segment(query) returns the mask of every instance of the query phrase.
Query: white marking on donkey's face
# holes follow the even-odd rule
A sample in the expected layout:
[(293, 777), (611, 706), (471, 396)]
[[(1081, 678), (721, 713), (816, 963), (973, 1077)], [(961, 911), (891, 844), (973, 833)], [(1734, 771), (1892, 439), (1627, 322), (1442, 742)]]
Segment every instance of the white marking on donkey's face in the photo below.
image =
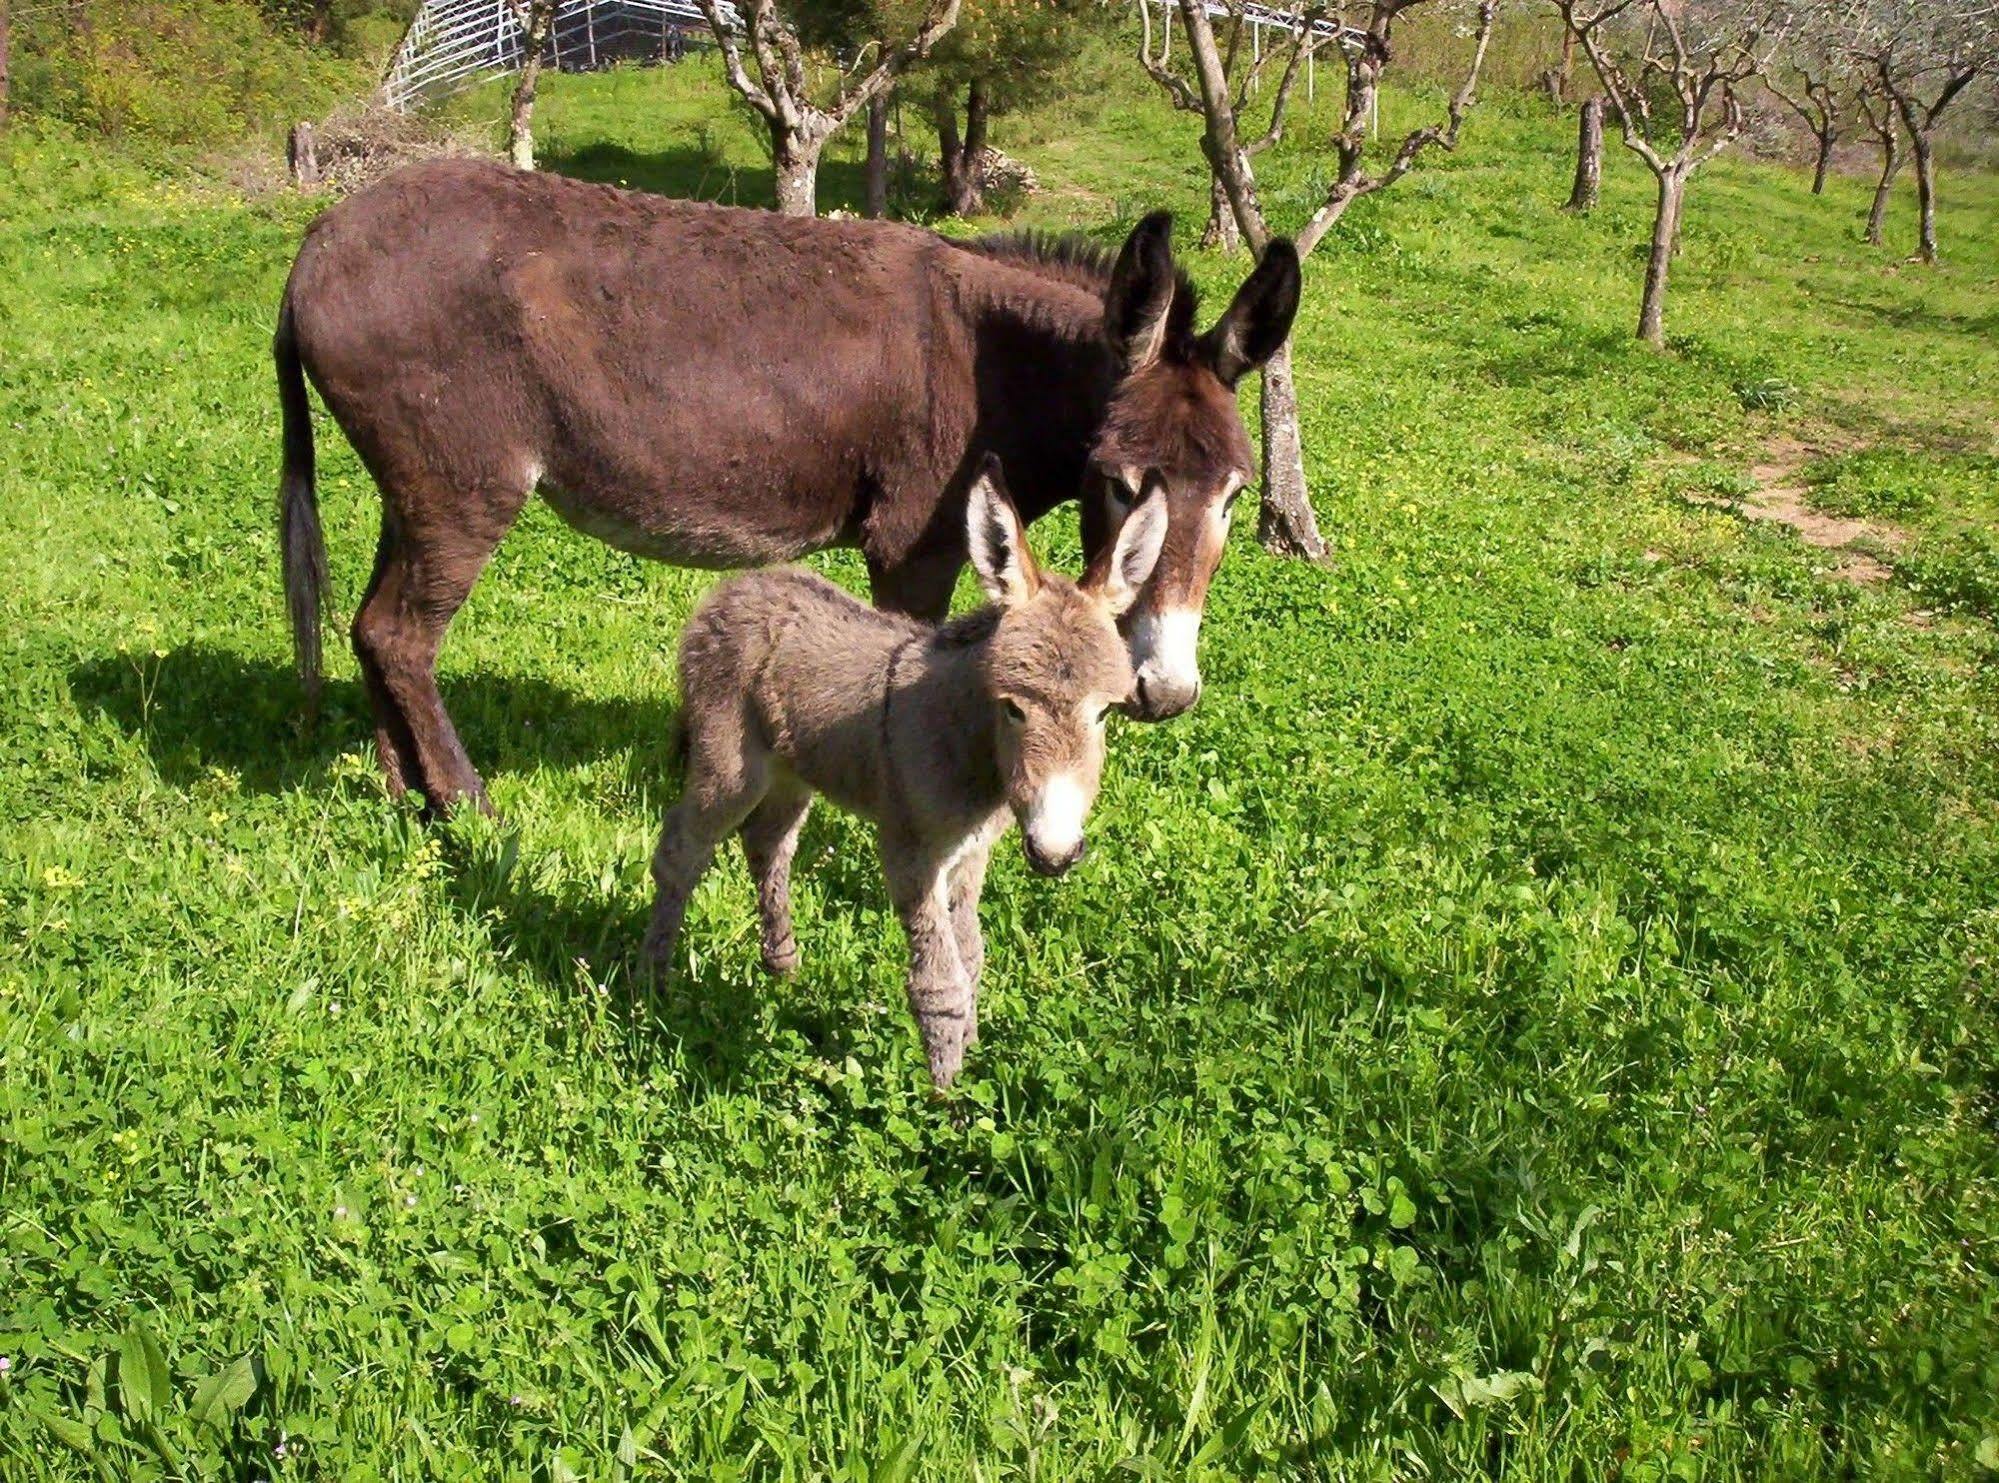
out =
[(1128, 640), (1138, 685), (1140, 704), (1148, 715), (1171, 716), (1190, 707), (1200, 694), (1201, 680), (1198, 659), (1198, 638), (1203, 612), (1194, 608), (1175, 608), (1163, 612), (1141, 611), (1131, 617)]
[(1063, 869), (1075, 862), (1084, 842), (1084, 823), (1090, 803), (1088, 792), (1073, 776), (1063, 772), (1048, 779), (1031, 802), (1022, 823), (1031, 860)]

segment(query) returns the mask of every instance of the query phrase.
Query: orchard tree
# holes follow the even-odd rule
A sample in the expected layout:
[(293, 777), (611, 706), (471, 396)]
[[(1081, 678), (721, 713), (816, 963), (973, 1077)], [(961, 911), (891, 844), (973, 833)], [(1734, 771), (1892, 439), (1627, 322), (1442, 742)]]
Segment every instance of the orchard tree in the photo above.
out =
[(1891, 198), (1892, 187), (1901, 165), (1900, 129), (1892, 101), (1870, 84), (1862, 87), (1856, 98), (1856, 105), (1881, 153), (1882, 165), (1873, 196), (1865, 233), (1865, 242), (1878, 247), (1883, 241), (1885, 214)]
[(532, 118), (543, 59), (560, 0), (508, 0), (508, 8), (521, 35), (522, 59), (512, 98), (509, 120), (509, 158), (517, 168), (533, 169), (535, 164)]
[(1768, 68), (1772, 54), (1788, 34), (1795, 16), (1783, 0), (1552, 0), (1566, 25), (1586, 52), (1620, 127), (1624, 144), (1643, 160), (1657, 180), (1656, 206), (1637, 335), (1652, 345), (1664, 347), (1664, 311), (1669, 267), (1677, 244), (1688, 180), (1739, 136), (1745, 117), (1739, 89)]
[[(1286, 123), (1285, 113), (1302, 63), (1308, 67), (1332, 30), (1322, 3), (1295, 6), (1287, 15), (1287, 43), (1263, 49), (1243, 0), (1232, 0), (1215, 43), (1220, 49), (1216, 59), (1227, 106), (1240, 127), (1250, 115), (1270, 64), (1282, 60), (1281, 74), (1266, 117), (1267, 127), (1254, 138), (1240, 141), (1241, 153), (1251, 161), (1281, 141)], [(1206, 118), (1206, 93), (1176, 70), (1172, 54), (1173, 26), (1162, 18), (1156, 51), (1150, 8), (1140, 0), (1141, 33), (1139, 58), (1146, 72), (1161, 86), (1174, 108)], [(1241, 244), (1241, 232), (1222, 169), (1210, 162), (1210, 214), (1199, 245), (1234, 252)]]
[(1094, 0), (965, 0), (956, 25), (908, 87), (925, 102), (937, 132), (942, 206), (960, 217), (984, 209), (984, 157), (992, 118), (1050, 99), (1075, 81), (1075, 71), (1063, 65), (1087, 29), (1114, 20), (1116, 13)]
[(1799, 25), (1791, 31), (1770, 72), (1763, 79), (1766, 89), (1798, 117), (1815, 141), (1816, 147), (1812, 193), (1822, 195), (1834, 147), (1855, 105), (1856, 86), (1848, 71), (1849, 57), (1837, 43), (1835, 31), (1825, 26)]
[[(1452, 151), (1473, 97), (1494, 24), (1498, 0), (1477, 0), (1467, 8), (1432, 4), (1431, 9), (1456, 9), (1470, 18), (1463, 30), (1468, 54), (1461, 84), (1448, 101), (1443, 117), (1404, 134), (1384, 156), (1368, 148), (1367, 132), (1400, 18), (1427, 0), (1327, 0), (1293, 9), (1287, 39), (1244, 64), (1241, 44), (1247, 16), (1238, 8), (1223, 19), (1227, 42), (1217, 38), (1204, 0), (1178, 0), (1191, 79), (1176, 68), (1166, 37), (1154, 48), (1149, 18), (1142, 31), (1140, 62), (1179, 107), (1202, 116), (1201, 147), (1242, 238), (1260, 260), (1274, 236), (1258, 195), (1254, 161), (1283, 138), (1286, 111), (1301, 67), (1317, 51), (1336, 51), (1344, 63), (1344, 97), (1321, 197), (1298, 232), (1294, 245), (1301, 257), (1311, 252), (1354, 201), (1393, 185), (1432, 147)], [(1306, 486), (1297, 396), (1288, 341), (1264, 365), (1260, 382), (1264, 480), (1258, 535), (1270, 550), (1317, 559), (1325, 554)], [(1275, 65), (1279, 71), (1260, 133), (1244, 133), (1259, 92), (1257, 77)]]
[[(825, 15), (814, 17), (810, 0), (791, 0), (801, 13), (791, 18), (780, 14), (775, 0), (740, 0), (736, 8), (744, 23), (741, 39), (725, 20), (717, 0), (699, 0), (721, 52), (729, 85), (766, 121), (771, 140), (778, 211), (807, 217), (816, 213), (816, 177), (823, 149), (832, 135), (885, 91), (914, 63), (924, 58), (956, 22), (961, 0), (928, 0), (921, 19), (899, 44), (870, 39), (854, 47), (851, 63), (827, 62), (821, 69), (835, 73), (832, 98), (818, 102), (806, 49), (815, 21), (825, 30)], [(852, 7), (836, 4), (832, 11), (839, 31), (849, 30)], [(750, 67), (745, 66), (743, 47), (749, 50)]]
[(1999, 65), (1999, 0), (1852, 0), (1851, 9), (1838, 9), (1851, 31), (1851, 51), (1900, 122), (1916, 167), (1919, 207), (1918, 257), (1925, 263), (1936, 263), (1934, 135), (1945, 112), (1979, 76)]

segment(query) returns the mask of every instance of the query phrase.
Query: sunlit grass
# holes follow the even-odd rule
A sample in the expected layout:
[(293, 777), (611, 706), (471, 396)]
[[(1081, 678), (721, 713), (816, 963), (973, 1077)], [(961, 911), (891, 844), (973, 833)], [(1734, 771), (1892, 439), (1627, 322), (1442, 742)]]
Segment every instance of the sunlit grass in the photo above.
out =
[[(1647, 183), (1613, 151), (1602, 211), (1564, 217), (1568, 126), (1531, 103), (1492, 97), (1454, 156), (1357, 209), (1310, 263), (1297, 349), (1315, 494), (1338, 560), (1321, 570), (1269, 560), (1239, 534), (1210, 605), (1203, 704), (1171, 726), (1117, 728), (1090, 861), (1050, 884), (1002, 848), (987, 897), (990, 1020), (953, 1103), (933, 1102), (900, 993), (901, 947), (864, 828), (822, 808), (799, 857), (799, 979), (760, 977), (748, 880), (732, 852), (695, 898), (686, 977), (652, 995), (634, 977), (656, 813), (671, 793), (671, 645), (706, 576), (637, 564), (531, 510), (452, 629), (444, 694), (506, 820), (427, 829), (382, 794), (351, 659), (336, 653), (326, 713), (308, 727), (289, 671), (270, 512), (277, 450), (267, 336), (305, 207), (180, 195), (52, 140), (12, 145), (0, 176), (0, 502), (0, 1472), (10, 1478), (158, 1471), (153, 1433), (206, 1477), (943, 1478), (1565, 1476), (1969, 1476), (1999, 1453), (1992, 964), (1999, 955), (1999, 712), (1989, 605), (1831, 579), (1824, 555), (1724, 508), (1772, 438), (1824, 443), (1812, 485), (1931, 538), (1991, 542), (1996, 186), (1948, 177), (1938, 273), (1857, 243), (1866, 188), (1728, 160), (1697, 180), (1661, 357), (1632, 342)], [(999, 130), (1052, 187), (1026, 217), (1106, 236), (1163, 199), (1190, 242), (1206, 200), (1187, 121), (1125, 83)], [(549, 81), (541, 130), (549, 159), (647, 184), (754, 196), (756, 140), (692, 70)], [(322, 504), (343, 608), (365, 577), (377, 505), (353, 454), (321, 418)], [(1302, 212), (1325, 93), (1265, 174), (1279, 219)], [(248, 1401), (195, 1420), (205, 1380), (247, 1355)], [(1068, 515), (1035, 530), (1045, 557), (1075, 565)], [(1217, 303), (1245, 263), (1192, 260)]]

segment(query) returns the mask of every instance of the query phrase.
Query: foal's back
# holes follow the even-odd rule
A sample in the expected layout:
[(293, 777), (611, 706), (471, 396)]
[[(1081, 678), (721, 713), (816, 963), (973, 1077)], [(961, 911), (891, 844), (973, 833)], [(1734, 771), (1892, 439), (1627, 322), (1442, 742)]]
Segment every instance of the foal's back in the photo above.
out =
[(883, 794), (881, 706), (892, 657), (927, 631), (917, 621), (872, 609), (830, 581), (799, 568), (752, 572), (722, 583), (699, 608), (683, 634), (679, 655), (684, 721), (691, 733), (709, 732), (739, 716), (747, 745), (765, 747), (815, 788), (872, 813)]

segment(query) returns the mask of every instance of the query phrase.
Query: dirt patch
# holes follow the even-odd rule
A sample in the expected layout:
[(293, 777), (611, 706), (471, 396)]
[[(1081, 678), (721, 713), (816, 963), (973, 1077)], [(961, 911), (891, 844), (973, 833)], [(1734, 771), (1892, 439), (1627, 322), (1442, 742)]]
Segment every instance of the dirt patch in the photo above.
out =
[(1896, 549), (1906, 540), (1906, 533), (1883, 523), (1830, 516), (1811, 507), (1801, 472), (1807, 460), (1828, 450), (1781, 438), (1766, 446), (1763, 458), (1749, 469), (1755, 487), (1736, 507), (1745, 518), (1785, 525), (1811, 546), (1838, 554), (1839, 560), (1825, 573), (1840, 580), (1863, 584), (1883, 582), (1892, 575), (1890, 566), (1864, 547)]

